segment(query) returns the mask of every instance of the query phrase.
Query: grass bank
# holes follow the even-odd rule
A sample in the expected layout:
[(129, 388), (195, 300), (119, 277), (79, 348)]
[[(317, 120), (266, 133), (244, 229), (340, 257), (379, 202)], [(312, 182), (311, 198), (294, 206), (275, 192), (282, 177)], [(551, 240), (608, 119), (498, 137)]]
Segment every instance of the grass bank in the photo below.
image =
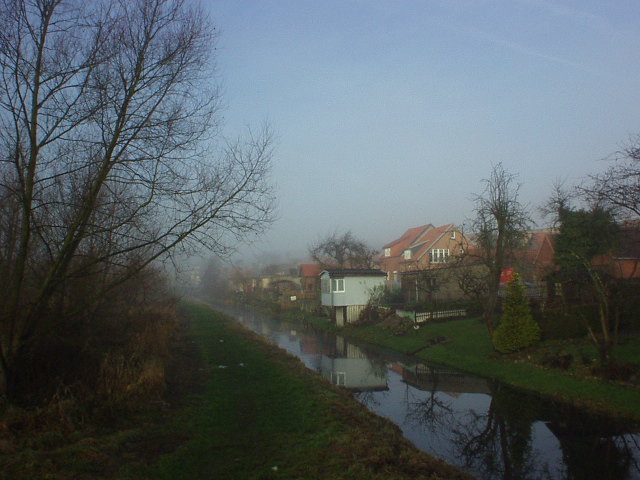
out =
[(181, 314), (189, 318), (190, 332), (182, 341), (174, 370), (179, 381), (172, 383), (171, 404), (150, 405), (144, 414), (127, 422), (128, 426), (107, 431), (79, 433), (65, 444), (32, 444), (31, 448), (0, 456), (0, 468), (9, 478), (86, 479), (302, 479), (458, 479), (470, 478), (452, 467), (416, 450), (393, 424), (374, 415), (345, 392), (331, 386), (288, 354), (203, 305), (184, 304)]
[[(411, 330), (403, 335), (396, 335), (390, 330), (378, 325), (362, 326), (350, 325), (342, 329), (340, 334), (408, 354), (413, 354), (422, 360), (448, 365), (464, 371), (495, 379), (523, 389), (582, 407), (597, 413), (640, 421), (640, 388), (605, 381), (592, 377), (567, 373), (556, 369), (545, 368), (530, 361), (528, 357), (540, 355), (539, 351), (564, 351), (577, 348), (569, 342), (543, 343), (535, 350), (516, 356), (501, 356), (494, 353), (485, 326), (477, 319), (462, 319), (448, 322), (431, 323), (423, 326), (418, 330)], [(638, 363), (640, 359), (640, 341), (636, 337), (617, 347), (616, 354), (621, 360)], [(326, 319), (312, 318), (307, 313), (304, 320), (335, 331)], [(595, 357), (595, 350), (588, 346), (579, 348)], [(446, 338), (445, 342), (427, 346), (436, 338)], [(301, 314), (286, 314), (300, 318)]]

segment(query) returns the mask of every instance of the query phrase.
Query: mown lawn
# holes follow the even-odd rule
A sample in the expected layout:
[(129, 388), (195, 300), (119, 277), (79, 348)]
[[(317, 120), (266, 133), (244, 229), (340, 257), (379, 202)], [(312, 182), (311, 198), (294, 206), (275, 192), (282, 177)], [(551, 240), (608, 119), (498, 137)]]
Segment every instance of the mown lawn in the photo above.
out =
[(30, 441), (28, 448), (0, 454), (0, 478), (39, 478), (52, 480), (73, 479), (167, 480), (232, 479), (464, 479), (471, 478), (452, 467), (419, 451), (406, 440), (396, 426), (370, 412), (349, 394), (326, 383), (320, 376), (309, 371), (296, 359), (203, 304), (183, 304), (181, 314), (189, 319), (190, 333), (182, 338), (181, 350), (189, 355), (177, 356), (173, 370), (178, 374), (169, 403), (146, 405), (142, 412), (110, 428), (97, 430), (89, 427), (69, 437), (43, 427), (41, 442)]
[[(343, 334), (405, 353), (412, 353), (423, 360), (445, 364), (472, 373), (496, 379), (515, 386), (588, 408), (599, 413), (640, 420), (640, 388), (607, 382), (588, 376), (578, 376), (555, 369), (545, 368), (528, 361), (527, 352), (518, 356), (506, 357), (493, 353), (485, 326), (477, 319), (464, 319), (447, 322), (432, 323), (399, 336), (380, 326), (349, 326), (344, 329)], [(630, 362), (640, 363), (640, 342), (636, 339), (629, 339), (626, 343), (617, 347), (616, 353), (619, 359)], [(446, 342), (425, 348), (429, 340), (438, 337), (446, 337)], [(572, 346), (569, 342), (549, 347), (557, 352)], [(593, 356), (595, 351), (587, 345), (581, 348)], [(539, 348), (550, 348), (543, 343)], [(531, 351), (529, 356), (534, 356), (537, 352)]]

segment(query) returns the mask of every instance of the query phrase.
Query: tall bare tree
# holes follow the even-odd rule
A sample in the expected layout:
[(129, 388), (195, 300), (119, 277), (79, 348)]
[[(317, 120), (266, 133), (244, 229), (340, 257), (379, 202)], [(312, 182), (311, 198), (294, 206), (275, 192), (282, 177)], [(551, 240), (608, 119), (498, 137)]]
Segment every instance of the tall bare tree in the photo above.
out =
[(188, 250), (202, 245), (220, 254), (232, 246), (231, 239), (262, 230), (272, 218), (273, 194), (267, 181), (272, 151), (268, 128), (244, 141), (217, 141), (219, 93), (212, 83), (212, 53), (217, 33), (200, 9), (181, 0), (122, 0), (87, 2), (76, 0), (0, 0), (0, 241), (0, 274), (7, 281), (0, 294), (0, 394), (6, 393), (16, 369), (15, 358), (34, 336), (45, 334), (42, 320), (64, 306), (68, 281), (99, 272), (100, 286), (93, 291), (98, 297), (177, 248)]
[(494, 316), (498, 301), (501, 274), (510, 253), (521, 244), (530, 223), (529, 217), (525, 207), (519, 202), (519, 194), (520, 184), (516, 183), (517, 176), (505, 170), (501, 163), (494, 166), (488, 179), (483, 180), (484, 190), (482, 194), (475, 196), (475, 217), (471, 223), (471, 233), (476, 237), (474, 241), (476, 248), (468, 250), (465, 255), (465, 262), (472, 265), (474, 260), (483, 266), (486, 273), (483, 274), (486, 291), (484, 314), (486, 325), (491, 334), (494, 329)]
[(309, 253), (313, 260), (325, 268), (372, 268), (374, 264), (373, 259), (377, 252), (366, 244), (365, 242), (357, 238), (349, 231), (341, 235), (335, 232), (328, 235), (309, 247)]
[(637, 135), (621, 150), (614, 154), (613, 159), (615, 163), (603, 173), (589, 176), (590, 181), (577, 189), (593, 205), (611, 210), (619, 217), (625, 218), (630, 217), (636, 219), (640, 217), (640, 135)]

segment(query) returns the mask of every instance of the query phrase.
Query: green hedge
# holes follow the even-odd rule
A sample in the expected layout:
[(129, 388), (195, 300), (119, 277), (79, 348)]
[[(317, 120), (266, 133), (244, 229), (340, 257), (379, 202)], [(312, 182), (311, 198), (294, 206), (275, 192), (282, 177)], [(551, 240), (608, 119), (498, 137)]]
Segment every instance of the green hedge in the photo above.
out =
[(594, 306), (583, 306), (572, 308), (571, 312), (565, 312), (562, 308), (554, 309), (548, 309), (543, 312), (539, 312), (536, 319), (541, 328), (542, 334), (542, 338), (546, 340), (553, 339), (566, 339), (582, 337), (587, 335), (586, 318), (594, 327), (597, 320), (597, 308)]

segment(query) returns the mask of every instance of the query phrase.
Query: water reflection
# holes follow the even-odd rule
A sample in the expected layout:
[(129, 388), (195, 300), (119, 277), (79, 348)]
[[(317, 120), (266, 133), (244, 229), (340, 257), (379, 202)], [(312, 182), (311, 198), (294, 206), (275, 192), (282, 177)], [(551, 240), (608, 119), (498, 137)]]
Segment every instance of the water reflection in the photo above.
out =
[(321, 358), (321, 375), (333, 384), (357, 392), (365, 392), (387, 390), (386, 375), (386, 365), (374, 359), (370, 359), (362, 349), (348, 342), (343, 337), (335, 336), (335, 349), (329, 354), (323, 354)]
[(417, 447), (483, 479), (520, 480), (548, 479), (569, 480), (596, 479), (627, 480), (640, 479), (640, 437), (637, 426), (616, 424), (608, 419), (587, 415), (575, 409), (514, 390), (496, 382), (460, 373), (452, 369), (429, 365), (392, 353), (348, 342), (342, 337), (299, 325), (275, 320), (263, 315), (245, 312), (240, 317), (237, 312), (229, 311), (249, 327), (298, 357), (311, 369), (319, 373), (333, 384), (353, 391), (355, 397), (373, 411), (395, 422)]
[(515, 479), (548, 478), (551, 474), (548, 461), (540, 461), (542, 455), (534, 449), (532, 428), (536, 419), (535, 408), (532, 402), (522, 399), (513, 398), (512, 395), (518, 395), (513, 390), (504, 388), (499, 384), (491, 382), (490, 389), (491, 398), (488, 409), (481, 412), (471, 410), (457, 421), (453, 428), (456, 448), (466, 468), (480, 473), (482, 478), (501, 478), (507, 480)]

